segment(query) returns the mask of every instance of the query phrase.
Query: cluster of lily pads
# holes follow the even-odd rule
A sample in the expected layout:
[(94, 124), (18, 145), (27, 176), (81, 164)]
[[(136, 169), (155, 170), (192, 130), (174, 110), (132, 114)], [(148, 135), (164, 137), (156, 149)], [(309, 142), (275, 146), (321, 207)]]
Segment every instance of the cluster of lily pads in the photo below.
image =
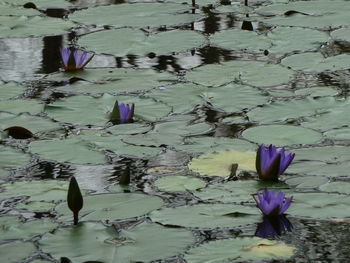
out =
[[(4, 139), (0, 146), (0, 253), (7, 262), (52, 262), (56, 261), (81, 263), (93, 260), (103, 262), (149, 262), (153, 261), (222, 262), (277, 260), (291, 257), (298, 246), (299, 256), (308, 257), (301, 250), (317, 243), (299, 245), (300, 239), (308, 240), (307, 219), (318, 225), (336, 221), (345, 228), (349, 218), (348, 208), (350, 204), (348, 174), (350, 160), (348, 116), (350, 105), (347, 95), (349, 56), (346, 51), (349, 44), (349, 7), (344, 0), (324, 0), (314, 1), (252, 1), (251, 8), (233, 0), (229, 5), (213, 0), (203, 0), (194, 7), (185, 0), (171, 0), (164, 2), (112, 4), (108, 1), (55, 1), (65, 19), (45, 16), (52, 1), (39, 0), (26, 4), (21, 0), (8, 0), (0, 3), (0, 39), (9, 52), (0, 60), (12, 63), (1, 63), (1, 80), (31, 81), (27, 90), (26, 83), (0, 82), (0, 126)], [(63, 34), (70, 31), (74, 27), (77, 38), (60, 51), (64, 71), (46, 75), (37, 74), (42, 41), (31, 36)], [(10, 45), (27, 35), (23, 51), (36, 47), (29, 58)], [(332, 230), (322, 241), (338, 249), (336, 232)], [(292, 174), (279, 180), (294, 158), (296, 159), (288, 170)], [(56, 180), (26, 180), (43, 176)], [(287, 154), (282, 146), (294, 148), (292, 154)], [(308, 261), (323, 261), (316, 255)], [(69, 186), (66, 180), (55, 179), (72, 177)], [(297, 228), (297, 241), (291, 231)], [(288, 210), (293, 226), (285, 214)], [(313, 238), (324, 237), (311, 232)], [(274, 239), (287, 240), (288, 245)], [(36, 73), (28, 75), (28, 68)]]

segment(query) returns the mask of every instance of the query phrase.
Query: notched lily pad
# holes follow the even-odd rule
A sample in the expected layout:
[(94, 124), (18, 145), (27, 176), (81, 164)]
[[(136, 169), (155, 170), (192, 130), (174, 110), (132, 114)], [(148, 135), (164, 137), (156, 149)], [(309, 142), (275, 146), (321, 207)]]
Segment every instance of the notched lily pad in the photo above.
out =
[(232, 164), (238, 164), (238, 170), (255, 171), (255, 165), (256, 153), (251, 151), (239, 151), (234, 150), (230, 151), (215, 152), (210, 154), (205, 154), (198, 157), (199, 158), (192, 159), (188, 166), (192, 171), (200, 173), (201, 175), (214, 176), (230, 176), (231, 174)]
[(194, 243), (194, 238), (189, 230), (166, 228), (156, 224), (142, 223), (131, 229), (118, 231), (113, 227), (106, 227), (100, 224), (94, 223), (81, 223), (77, 226), (73, 227), (60, 228), (54, 234), (45, 234), (40, 242), (44, 252), (49, 253), (56, 259), (60, 258), (63, 253), (75, 263), (80, 263), (89, 260), (114, 263), (125, 262), (148, 262), (158, 260), (177, 255), (189, 246)]
[(7, 243), (0, 245), (0, 252), (2, 260), (3, 261), (7, 263), (17, 263), (27, 258), (36, 252), (37, 250), (35, 246), (32, 242), (27, 242), (16, 241), (8, 243)]
[(246, 262), (250, 261), (277, 260), (289, 259), (293, 255), (295, 248), (280, 241), (268, 240), (255, 237), (242, 237), (244, 238), (227, 239), (212, 241), (190, 249), (185, 255), (186, 262), (190, 263), (213, 262)]
[[(92, 195), (84, 198), (84, 206), (80, 213), (82, 216), (82, 220), (92, 220), (96, 221), (101, 220), (118, 220), (142, 216), (156, 209), (159, 209), (163, 204), (162, 198), (143, 194), (125, 193), (120, 194), (114, 194)], [(56, 211), (63, 216), (59, 218), (62, 221), (72, 220), (72, 215), (65, 202), (57, 206)]]
[(182, 191), (189, 191), (194, 190), (205, 187), (206, 183), (203, 180), (196, 178), (184, 176), (165, 176), (156, 180), (154, 184), (157, 188), (163, 191), (173, 192)]
[(11, 148), (6, 146), (0, 145), (0, 168), (17, 168), (25, 165), (29, 163), (30, 159), (31, 159), (29, 155), (18, 149)]
[(210, 229), (215, 228), (232, 228), (253, 223), (259, 220), (260, 216), (260, 212), (254, 207), (250, 207), (238, 205), (218, 204), (198, 204), (200, 205), (182, 206), (174, 208), (165, 208), (153, 212), (149, 215), (153, 221), (166, 225), (178, 226), (194, 228)]

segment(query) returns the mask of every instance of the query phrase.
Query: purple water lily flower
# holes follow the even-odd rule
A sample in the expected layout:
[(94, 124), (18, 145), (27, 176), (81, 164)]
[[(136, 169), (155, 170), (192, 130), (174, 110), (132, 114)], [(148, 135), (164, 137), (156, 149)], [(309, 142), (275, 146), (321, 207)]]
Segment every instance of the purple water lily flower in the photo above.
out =
[(262, 194), (257, 193), (257, 199), (256, 196), (253, 196), (257, 206), (265, 216), (275, 216), (283, 214), (290, 206), (292, 201), (292, 197), (290, 198), (286, 198), (283, 192), (268, 191), (267, 189), (264, 189), (262, 193)]
[(262, 143), (257, 151), (256, 160), (256, 168), (259, 178), (263, 180), (278, 180), (279, 175), (283, 174), (294, 158), (295, 154), (294, 153), (286, 154), (283, 147), (278, 153), (275, 146), (271, 145), (266, 148)]
[(292, 232), (293, 226), (290, 222), (285, 215), (281, 215), (272, 217), (266, 216), (263, 217), (263, 222), (259, 223), (255, 232), (255, 236), (257, 236), (263, 238), (273, 239), (274, 238), (281, 235), (286, 232)]
[(119, 114), (119, 122), (123, 124), (124, 123), (129, 123), (133, 119), (134, 111), (134, 104), (130, 104), (132, 105), (130, 107), (129, 104), (120, 103), (122, 104), (118, 104)]
[(86, 65), (90, 62), (94, 55), (95, 54), (93, 54), (88, 57), (87, 56), (88, 53), (84, 51), (80, 51), (73, 49), (71, 49), (61, 48), (60, 53), (61, 51), (61, 56), (63, 64), (64, 67), (66, 71), (73, 71), (82, 69)]

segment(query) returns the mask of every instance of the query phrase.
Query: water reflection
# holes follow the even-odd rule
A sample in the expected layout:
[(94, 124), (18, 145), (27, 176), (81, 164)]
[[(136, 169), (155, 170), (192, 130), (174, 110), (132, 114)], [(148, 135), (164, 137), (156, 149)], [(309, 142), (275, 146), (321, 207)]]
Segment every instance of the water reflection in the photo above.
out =
[(259, 223), (256, 230), (255, 235), (262, 238), (273, 239), (279, 236), (280, 236), (286, 232), (292, 232), (293, 226), (285, 215), (281, 215), (279, 216), (264, 216), (263, 218), (263, 222)]

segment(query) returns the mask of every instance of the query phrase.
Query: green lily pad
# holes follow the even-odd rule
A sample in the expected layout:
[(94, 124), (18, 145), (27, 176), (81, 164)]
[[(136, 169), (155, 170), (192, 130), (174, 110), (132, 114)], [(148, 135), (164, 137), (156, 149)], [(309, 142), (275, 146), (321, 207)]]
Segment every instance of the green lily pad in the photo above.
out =
[(159, 133), (160, 136), (163, 133), (183, 136), (187, 136), (203, 134), (210, 132), (212, 130), (212, 126), (210, 124), (203, 122), (192, 124), (185, 120), (184, 121), (180, 120), (176, 121), (175, 119), (175, 121), (163, 122), (155, 125), (154, 130), (152, 130), (156, 133)]
[(319, 187), (320, 190), (325, 192), (334, 193), (346, 194), (349, 195), (350, 193), (350, 183), (348, 182), (342, 182), (338, 181), (340, 182), (332, 182), (324, 184)]
[(204, 243), (197, 247), (191, 248), (185, 255), (186, 262), (190, 263), (213, 262), (221, 263), (226, 262), (248, 262), (252, 261), (257, 262), (261, 262), (265, 260), (281, 260), (290, 258), (293, 255), (295, 248), (279, 241), (263, 239), (256, 237), (242, 237), (244, 238), (226, 239)]
[(4, 170), (0, 169), (0, 178), (3, 178), (8, 176), (9, 174), (9, 172)]
[(54, 203), (45, 202), (41, 201), (28, 201), (30, 202), (25, 201), (27, 202), (17, 204), (15, 207), (17, 209), (21, 210), (25, 210), (39, 212), (46, 212), (54, 209), (55, 205)]
[(13, 97), (21, 95), (26, 89), (27, 88), (23, 86), (14, 82), (11, 82), (5, 83), (1, 81), (0, 82), (0, 100), (4, 100), (9, 99)]
[(295, 99), (287, 101), (278, 102), (274, 102), (268, 105), (254, 109), (247, 114), (250, 120), (253, 121), (263, 123), (272, 123), (277, 121), (281, 121), (292, 120), (297, 118), (311, 116), (329, 111), (329, 109), (336, 107), (337, 104), (342, 104), (343, 102), (338, 101), (333, 97), (327, 97), (315, 99), (308, 97), (304, 99)]
[(90, 142), (83, 139), (79, 137), (73, 137), (68, 139), (60, 140), (46, 140), (34, 141), (30, 143), (29, 147), (29, 151), (37, 154), (43, 158), (60, 162), (66, 162), (82, 164), (101, 164), (107, 161), (105, 156), (103, 152), (94, 151), (91, 148)]
[[(226, 13), (243, 14), (249, 14), (253, 12), (255, 10), (251, 7), (242, 5), (241, 3), (237, 2), (231, 2), (230, 5), (222, 5), (214, 9), (214, 11), (216, 11), (220, 13)], [(248, 2), (251, 3), (252, 1)]]
[(163, 191), (173, 192), (182, 191), (190, 191), (205, 187), (206, 183), (202, 180), (201, 179), (184, 176), (166, 176), (160, 178), (155, 181), (154, 185), (159, 189)]
[(115, 125), (107, 129), (107, 131), (111, 132), (114, 135), (129, 135), (145, 133), (151, 130), (152, 128), (152, 126), (151, 125), (135, 123), (129, 123), (131, 124), (119, 125)]
[[(110, 82), (96, 83), (85, 82), (79, 81), (69, 85), (56, 88), (58, 90), (70, 93), (78, 94), (80, 93), (96, 95), (95, 94), (107, 93), (116, 94), (124, 92), (132, 92), (139, 91), (148, 90), (160, 85), (164, 85), (172, 82), (176, 80), (175, 76), (171, 74), (166, 72), (158, 73), (153, 70), (118, 69), (113, 71), (108, 75), (115, 80)], [(89, 80), (93, 81), (97, 80), (92, 76), (86, 75), (90, 72), (97, 77), (98, 73), (101, 73), (102, 82), (104, 77), (103, 74), (106, 73), (102, 71), (90, 70), (87, 72), (76, 73), (81, 78), (85, 77)], [(57, 75), (60, 75), (64, 78), (66, 75), (64, 72)]]
[(9, 147), (4, 146), (0, 144), (0, 168), (16, 168), (21, 167), (27, 164), (30, 160), (31, 159), (29, 155), (25, 154), (23, 151)]
[(50, 202), (54, 201), (65, 200), (67, 195), (68, 183), (64, 181), (52, 180), (34, 180), (32, 181), (27, 181), (11, 183), (0, 185), (5, 190), (0, 193), (0, 200), (15, 197), (25, 196), (29, 197), (27, 201), (39, 201)]
[(336, 30), (335, 30), (331, 32), (331, 35), (332, 39), (339, 41), (341, 41), (350, 42), (350, 28), (341, 28)]
[(236, 80), (242, 81), (245, 84), (263, 87), (274, 86), (289, 82), (293, 75), (293, 71), (282, 67), (280, 65), (270, 64), (262, 62), (252, 61), (240, 61), (236, 60), (234, 61), (227, 62), (220, 64), (213, 64), (199, 67), (187, 73), (186, 77), (188, 80), (201, 85), (212, 87), (220, 86)]
[[(83, 220), (92, 220), (96, 221), (101, 220), (117, 220), (131, 218), (145, 215), (154, 210), (160, 208), (163, 204), (162, 198), (143, 194), (125, 193), (120, 194), (105, 194), (88, 196), (84, 198), (84, 206), (80, 212)], [(68, 208), (67, 203), (64, 202), (56, 207), (57, 213), (65, 215), (59, 218), (62, 221), (72, 220), (72, 213)]]
[(339, 91), (334, 88), (324, 87), (311, 87), (313, 88), (308, 88), (300, 89), (295, 91), (295, 95), (302, 96), (320, 97), (329, 96), (334, 96), (339, 94)]
[(174, 113), (180, 113), (187, 112), (193, 109), (197, 105), (204, 103), (202, 96), (204, 92), (208, 92), (211, 90), (206, 87), (189, 83), (182, 83), (174, 85), (168, 86), (167, 85), (166, 89), (157, 89), (153, 90), (146, 95), (150, 97), (163, 102), (168, 105), (172, 106)]
[(293, 196), (293, 203), (289, 209), (288, 208), (288, 213), (292, 215), (297, 216), (310, 217), (319, 219), (330, 218), (340, 218), (349, 217), (349, 214), (347, 208), (350, 204), (350, 197), (347, 195), (334, 194), (326, 193), (295, 193)]
[(299, 176), (301, 177), (296, 177), (289, 179), (288, 179), (284, 182), (289, 185), (293, 186), (298, 189), (311, 189), (316, 188), (328, 182), (328, 178), (327, 177), (317, 176)]
[(98, 126), (104, 126), (109, 120), (109, 114), (112, 110), (116, 99), (120, 103), (135, 103), (135, 117), (148, 121), (154, 121), (169, 114), (171, 110), (171, 108), (163, 104), (150, 99), (144, 98), (120, 96), (116, 97), (108, 94), (99, 97), (79, 96), (68, 97), (67, 99), (59, 100), (51, 104), (46, 105), (45, 110), (49, 116), (60, 122), (71, 123), (78, 125), (88, 125), (90, 124)]
[(343, 128), (331, 130), (324, 133), (324, 135), (328, 138), (332, 139), (333, 140), (350, 140), (350, 127), (345, 127), (347, 128)]
[(210, 40), (213, 44), (224, 48), (230, 50), (247, 50), (255, 52), (262, 52), (265, 50), (270, 48), (271, 42), (267, 38), (262, 35), (260, 35), (253, 31), (242, 30), (238, 29), (232, 29), (228, 30), (224, 30), (217, 33), (211, 36)]
[[(23, 16), (19, 17), (13, 16), (0, 16), (0, 23), (2, 26), (0, 34), (0, 38), (15, 37), (29, 37), (51, 35), (57, 35), (65, 33), (75, 26), (75, 24), (71, 22), (56, 18), (39, 16), (35, 16), (27, 17)], [(34, 27), (37, 30), (33, 30)]]
[(325, 146), (323, 147), (314, 147), (298, 149), (292, 150), (295, 154), (295, 159), (293, 163), (288, 170), (291, 174), (292, 173), (303, 175), (312, 175), (332, 177), (349, 177), (350, 162), (349, 164), (350, 156), (350, 151), (348, 147), (340, 146)]
[[(49, 0), (34, 0), (29, 2), (34, 3), (36, 7), (40, 9), (55, 8), (65, 8), (71, 5), (68, 1), (62, 0), (58, 0), (53, 2)], [(28, 3), (28, 0), (5, 0), (6, 2), (7, 3), (15, 5), (22, 5), (22, 6), (27, 3)]]
[(75, 263), (80, 263), (89, 260), (114, 263), (125, 262), (148, 262), (174, 256), (180, 253), (194, 242), (194, 238), (189, 230), (166, 228), (155, 224), (143, 223), (138, 225), (132, 229), (118, 232), (112, 227), (104, 227), (103, 225), (94, 223), (84, 223), (77, 226), (58, 229), (54, 234), (45, 234), (40, 242), (44, 252), (49, 253), (56, 259), (60, 258), (63, 254), (69, 258)]
[(341, 128), (345, 126), (348, 126), (348, 122), (349, 118), (348, 113), (350, 109), (350, 100), (346, 100), (346, 101), (341, 102), (334, 105), (334, 107), (315, 116), (312, 116), (304, 119), (304, 121), (301, 125), (305, 127), (316, 129), (323, 131), (325, 131), (337, 128)]
[(235, 84), (231, 83), (222, 87), (214, 88), (210, 89), (210, 91), (203, 94), (202, 97), (214, 107), (227, 112), (236, 112), (241, 111), (244, 109), (250, 109), (258, 105), (263, 104), (268, 102), (268, 97), (261, 92), (260, 92), (255, 88)]
[(34, 100), (27, 100), (21, 99), (23, 100), (17, 99), (19, 100), (4, 100), (0, 101), (0, 111), (11, 112), (9, 113), (17, 114), (27, 112), (31, 114), (35, 114), (39, 113), (43, 111), (44, 105)]
[(12, 216), (5, 216), (0, 218), (0, 228), (1, 240), (16, 239), (29, 239), (35, 236), (40, 235), (52, 230), (58, 226), (48, 219), (34, 220), (24, 223), (19, 220), (19, 218)]
[(130, 145), (142, 146), (159, 147), (169, 145), (175, 145), (180, 144), (183, 142), (183, 138), (180, 136), (176, 134), (170, 133), (159, 133), (151, 132), (153, 133), (142, 134), (125, 137), (121, 140), (124, 142)]
[(217, 152), (202, 155), (197, 158), (193, 159), (188, 165), (189, 169), (200, 174), (210, 176), (228, 176), (231, 174), (231, 170), (232, 164), (238, 164), (238, 170), (255, 171), (255, 165), (256, 153), (251, 151), (240, 151), (233, 150), (229, 151)]
[(14, 7), (14, 6), (7, 3), (0, 2), (0, 15), (3, 16), (30, 16), (39, 15), (41, 14), (38, 10), (25, 8), (22, 6), (18, 6)]
[(281, 62), (282, 64), (295, 70), (306, 72), (316, 72), (331, 71), (335, 71), (349, 69), (350, 67), (348, 63), (350, 56), (346, 54), (342, 54), (325, 58), (322, 54), (317, 52), (318, 53), (307, 53), (297, 54), (284, 58)]
[(240, 151), (249, 150), (256, 150), (256, 145), (252, 143), (242, 140), (233, 138), (217, 137), (196, 137), (188, 139), (186, 144), (180, 145), (176, 145), (175, 148), (182, 151), (194, 153), (208, 153), (217, 151), (232, 150), (242, 150)]
[(276, 53), (286, 53), (296, 51), (305, 51), (318, 48), (329, 40), (329, 37), (327, 33), (315, 30), (305, 28), (287, 27), (279, 27), (269, 32), (267, 36), (272, 41), (273, 45), (269, 50), (269, 52)]
[[(156, 136), (144, 137), (149, 140), (144, 143), (142, 135), (135, 135), (131, 137), (127, 135), (125, 136), (99, 136), (95, 134), (86, 134), (82, 136), (81, 135), (81, 139), (89, 142), (90, 148), (98, 151), (105, 150), (113, 151), (116, 154), (130, 157), (147, 158), (157, 155), (161, 152), (162, 148), (150, 147), (146, 146), (154, 146), (152, 145), (160, 146), (159, 141)], [(172, 142), (179, 142), (177, 137)], [(163, 137), (163, 141), (167, 138)], [(135, 137), (135, 140), (132, 139)]]
[(34, 244), (30, 242), (26, 242), (17, 241), (13, 242), (7, 243), (0, 245), (0, 253), (3, 261), (7, 263), (16, 263), (20, 262), (35, 253), (37, 250)]
[[(185, 51), (200, 46), (204, 43), (205, 39), (202, 35), (194, 31), (175, 30), (157, 33), (146, 36), (144, 33), (138, 30), (125, 28), (114, 30), (102, 31), (84, 36), (79, 42), (80, 45), (93, 50), (97, 53), (113, 54), (113, 55), (121, 57), (130, 54), (143, 56), (152, 52), (158, 55), (164, 55), (169, 53)], [(114, 43), (114, 45), (110, 45), (110, 43)]]
[(149, 215), (153, 221), (166, 225), (178, 226), (194, 228), (203, 228), (207, 229), (216, 228), (232, 228), (241, 226), (251, 224), (259, 220), (260, 216), (260, 212), (257, 208), (238, 205), (220, 204), (198, 204), (200, 205), (182, 206), (174, 208), (165, 208), (153, 212)]
[(42, 133), (49, 132), (57, 130), (62, 129), (62, 127), (56, 123), (46, 118), (34, 116), (32, 116), (26, 113), (23, 113), (19, 115), (10, 114), (6, 113), (0, 113), (0, 129), (5, 129), (12, 126), (20, 126), (25, 128), (29, 130), (33, 133)]
[(260, 181), (250, 180), (239, 180), (235, 181), (231, 181), (229, 182), (212, 184), (201, 190), (193, 192), (194, 195), (204, 201), (216, 201), (224, 203), (231, 203), (252, 202), (253, 200), (252, 195), (256, 193), (265, 188), (280, 190), (281, 188), (284, 193), (287, 193), (286, 189), (288, 186), (282, 183), (273, 183)]
[(309, 144), (316, 143), (322, 141), (322, 136), (320, 133), (310, 129), (303, 128), (298, 126), (284, 125), (264, 125), (262, 126), (258, 126), (247, 129), (242, 134), (243, 137), (251, 141), (255, 142), (259, 144), (270, 144), (278, 146), (284, 146), (298, 144)]
[[(101, 25), (99, 26), (107, 25), (119, 27), (154, 27), (163, 26), (178, 25), (193, 22), (201, 18), (202, 15), (185, 13), (180, 14), (179, 11), (189, 10), (191, 6), (171, 3), (136, 3), (132, 4), (123, 4), (102, 6), (94, 8), (90, 8), (75, 12), (69, 16), (69, 19), (81, 23), (91, 25)], [(130, 19), (130, 14), (133, 14), (133, 19)]]
[[(265, 6), (257, 9), (256, 12), (261, 13), (270, 13), (280, 15), (276, 17), (260, 20), (267, 24), (294, 26), (323, 29), (336, 28), (341, 26), (350, 24), (347, 16), (350, 11), (350, 8), (344, 4), (344, 1), (338, 1), (322, 0), (317, 2), (316, 6), (314, 2), (305, 1), (290, 2), (286, 4), (277, 4)], [(287, 15), (281, 16), (286, 12), (291, 10), (300, 12), (292, 15)]]

